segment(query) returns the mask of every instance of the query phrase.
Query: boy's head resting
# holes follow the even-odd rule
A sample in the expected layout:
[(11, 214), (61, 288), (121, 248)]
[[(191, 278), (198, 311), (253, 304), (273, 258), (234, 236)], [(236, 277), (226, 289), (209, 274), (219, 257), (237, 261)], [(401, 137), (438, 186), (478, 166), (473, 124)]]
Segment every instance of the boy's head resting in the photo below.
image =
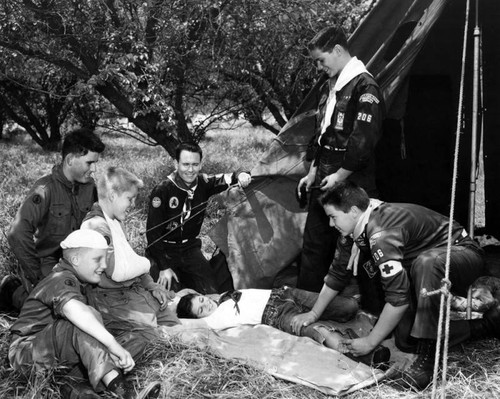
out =
[(105, 146), (98, 136), (94, 134), (92, 130), (83, 128), (70, 132), (65, 138), (62, 147), (63, 173), (70, 182), (87, 183), (91, 181), (92, 175), (96, 169), (95, 165), (99, 158), (99, 154), (104, 151)]
[(77, 230), (71, 233), (62, 241), (60, 245), (63, 250), (63, 258), (69, 262), (73, 267), (77, 276), (82, 282), (95, 284), (100, 282), (101, 275), (106, 268), (106, 256), (108, 245), (105, 238), (99, 233), (93, 230), (87, 229), (82, 230)]
[(139, 189), (143, 187), (143, 181), (131, 172), (119, 167), (108, 167), (102, 176), (98, 179), (98, 195), (100, 203), (104, 206), (106, 213), (111, 217), (123, 221), (129, 208), (134, 206), (135, 200)]
[(202, 318), (206, 317), (210, 315), (217, 309), (218, 305), (216, 301), (209, 297), (196, 293), (191, 293), (181, 297), (177, 306), (177, 314), (179, 318), (185, 318), (189, 319), (198, 318)]

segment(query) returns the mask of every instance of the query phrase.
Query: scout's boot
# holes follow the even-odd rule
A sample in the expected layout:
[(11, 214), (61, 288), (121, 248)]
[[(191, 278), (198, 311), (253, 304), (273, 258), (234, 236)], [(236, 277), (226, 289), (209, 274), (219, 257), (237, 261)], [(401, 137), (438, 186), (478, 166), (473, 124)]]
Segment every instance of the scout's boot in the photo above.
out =
[(64, 399), (99, 399), (102, 397), (96, 393), (88, 382), (82, 382), (74, 383), (68, 382), (61, 386), (60, 391), (61, 397)]
[(353, 360), (363, 363), (371, 367), (380, 369), (385, 370), (389, 368), (389, 362), (391, 354), (389, 348), (381, 345), (378, 345), (373, 351), (365, 355), (361, 356), (355, 356), (351, 354), (347, 353), (345, 355)]
[(500, 339), (500, 310), (499, 306), (495, 306), (484, 313), (482, 319), (478, 319), (468, 320), (469, 325), (470, 329), (470, 338), (473, 340), (477, 340), (489, 338), (495, 338)]
[(118, 398), (123, 399), (155, 399), (159, 396), (161, 388), (161, 384), (158, 382), (154, 382), (150, 384), (143, 389), (137, 394), (132, 383), (124, 378), (123, 375), (120, 374), (109, 383), (107, 389), (115, 394)]
[(112, 380), (107, 387), (107, 389), (116, 395), (120, 399), (135, 399), (136, 395), (133, 385), (123, 377), (124, 376), (120, 374)]
[(433, 375), (436, 345), (436, 341), (429, 339), (419, 339), (417, 349), (417, 357), (413, 363), (405, 370), (400, 373), (397, 377), (392, 379), (397, 386), (404, 389), (412, 389), (418, 391), (425, 389), (429, 385), (432, 380)]
[(11, 274), (4, 276), (0, 283), (0, 311), (7, 312), (12, 312), (16, 310), (13, 304), (13, 295), (17, 288), (22, 285), (20, 278)]

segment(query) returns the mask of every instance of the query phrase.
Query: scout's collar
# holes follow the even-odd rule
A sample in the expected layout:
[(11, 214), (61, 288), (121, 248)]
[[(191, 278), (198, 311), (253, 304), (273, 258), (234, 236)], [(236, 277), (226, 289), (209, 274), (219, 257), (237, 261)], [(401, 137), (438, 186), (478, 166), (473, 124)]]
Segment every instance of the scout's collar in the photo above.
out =
[(187, 192), (190, 193), (194, 192), (196, 189), (198, 181), (198, 176), (191, 186), (188, 186), (180, 177), (177, 172), (172, 172), (167, 178), (175, 184), (178, 188)]
[(356, 241), (362, 234), (369, 220), (372, 211), (378, 208), (383, 202), (377, 199), (370, 198), (370, 202), (368, 207), (365, 211), (360, 217), (355, 227), (352, 235), (354, 240), (351, 250), (351, 254), (347, 266), (347, 270), (353, 270), (353, 275), (357, 277), (357, 271), (360, 251), (358, 246), (356, 245)]

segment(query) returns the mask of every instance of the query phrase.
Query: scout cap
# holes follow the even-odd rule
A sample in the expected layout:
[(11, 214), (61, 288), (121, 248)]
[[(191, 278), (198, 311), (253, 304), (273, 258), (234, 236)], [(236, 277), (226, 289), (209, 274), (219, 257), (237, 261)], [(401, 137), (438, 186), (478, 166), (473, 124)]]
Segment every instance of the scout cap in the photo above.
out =
[(79, 229), (81, 230), (76, 230), (69, 234), (60, 244), (62, 249), (81, 248), (107, 249), (108, 245), (106, 240), (103, 235), (93, 230), (87, 229)]

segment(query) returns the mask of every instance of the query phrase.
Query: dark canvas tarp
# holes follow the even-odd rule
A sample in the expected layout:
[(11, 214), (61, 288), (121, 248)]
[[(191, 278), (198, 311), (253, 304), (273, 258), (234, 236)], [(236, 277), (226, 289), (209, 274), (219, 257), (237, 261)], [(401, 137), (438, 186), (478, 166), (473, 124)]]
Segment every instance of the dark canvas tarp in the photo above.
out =
[[(351, 53), (362, 59), (381, 86), (388, 108), (388, 118), (384, 126), (383, 137), (378, 147), (378, 184), (381, 198), (388, 201), (412, 202), (424, 205), (446, 214), (449, 212), (454, 141), (454, 134), (456, 129), (466, 0), (380, 0), (350, 38)], [(299, 209), (294, 197), (294, 190), (298, 179), (304, 175), (309, 166), (305, 161), (305, 151), (313, 132), (316, 91), (319, 86), (319, 81), (292, 118), (272, 143), (269, 149), (251, 172), (256, 177), (246, 192), (233, 190), (228, 197), (230, 214), (222, 220), (211, 233), (211, 237), (227, 256), (236, 288), (251, 287), (271, 287), (277, 273), (290, 263), (300, 253), (305, 213)], [(497, 0), (479, 0), (479, 24), (482, 31), (482, 46), (484, 101), (484, 155), (486, 202), (486, 231), (496, 235), (500, 232), (500, 168), (498, 164), (500, 148), (499, 77), (500, 55), (495, 43), (500, 42), (500, 8)], [(469, 193), (472, 78), (472, 34), (475, 18), (475, 8), (471, 7), (465, 88), (463, 132), (459, 162), (455, 218), (466, 226)]]

